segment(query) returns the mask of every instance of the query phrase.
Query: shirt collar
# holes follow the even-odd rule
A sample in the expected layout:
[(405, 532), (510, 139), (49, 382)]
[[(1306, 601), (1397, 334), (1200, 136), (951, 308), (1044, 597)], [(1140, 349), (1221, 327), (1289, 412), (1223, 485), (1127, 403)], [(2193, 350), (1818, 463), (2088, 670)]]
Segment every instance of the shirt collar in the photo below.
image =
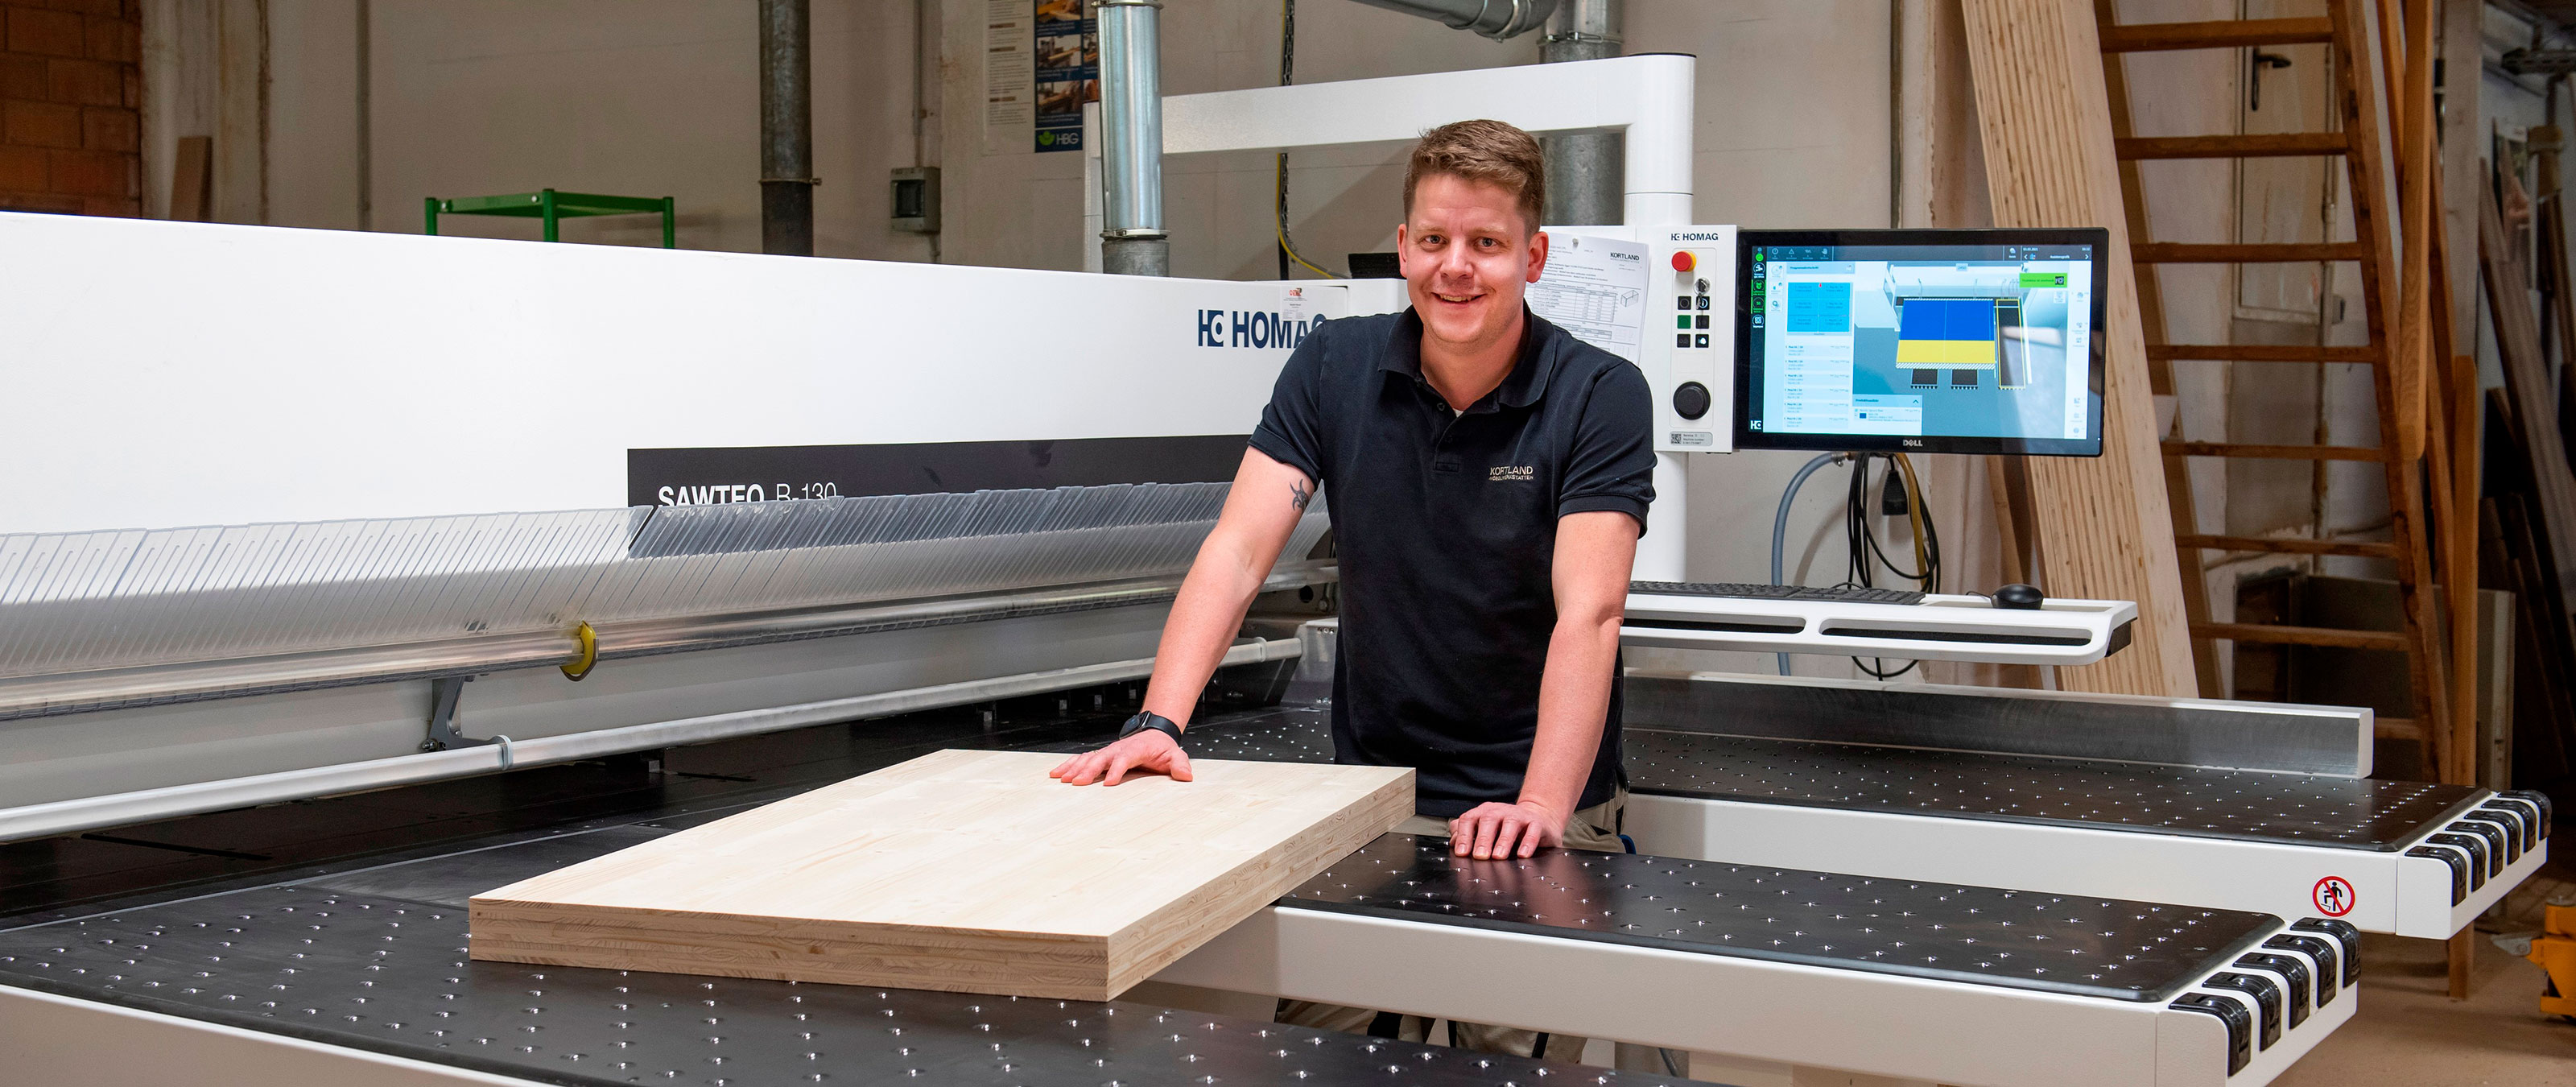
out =
[[(1486, 403), (1517, 408), (1532, 405), (1542, 397), (1556, 364), (1556, 352), (1549, 349), (1555, 328), (1529, 310), (1525, 302), (1523, 330), (1514, 367), (1496, 389), (1467, 410), (1487, 410)], [(1379, 364), (1380, 370), (1403, 375), (1427, 387), (1422, 371), (1420, 350), (1424, 327), (1418, 313), (1410, 307), (1399, 317)]]

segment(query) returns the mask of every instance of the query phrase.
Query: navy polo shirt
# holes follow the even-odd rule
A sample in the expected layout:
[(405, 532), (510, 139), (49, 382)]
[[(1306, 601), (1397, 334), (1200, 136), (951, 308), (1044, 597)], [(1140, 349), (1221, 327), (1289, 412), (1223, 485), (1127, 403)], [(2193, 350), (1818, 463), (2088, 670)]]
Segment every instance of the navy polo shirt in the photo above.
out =
[[(1559, 517), (1582, 511), (1617, 511), (1644, 525), (1653, 490), (1649, 385), (1636, 367), (1528, 313), (1515, 367), (1499, 387), (1456, 415), (1421, 374), (1421, 319), (1409, 309), (1399, 314), (1333, 320), (1320, 325), (1291, 355), (1250, 445), (1306, 473), (1326, 489), (1339, 550), (1341, 609), (1332, 706), (1336, 762), (1416, 768), (1418, 813), (1451, 819), (1482, 802), (1516, 802), (1535, 739), (1541, 678), (1555, 621), (1552, 562)], [(1621, 706), (1615, 663), (1605, 728), (1578, 808), (1605, 802), (1625, 780), (1621, 762)]]

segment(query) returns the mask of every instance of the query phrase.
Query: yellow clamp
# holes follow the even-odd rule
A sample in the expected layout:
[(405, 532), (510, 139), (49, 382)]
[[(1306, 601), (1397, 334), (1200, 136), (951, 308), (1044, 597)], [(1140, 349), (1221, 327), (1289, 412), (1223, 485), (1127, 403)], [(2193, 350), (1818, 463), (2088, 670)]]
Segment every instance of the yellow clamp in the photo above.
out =
[(560, 666), (562, 672), (568, 680), (579, 681), (585, 678), (597, 664), (597, 639), (594, 628), (584, 620), (573, 633), (580, 647), (580, 655), (575, 661)]

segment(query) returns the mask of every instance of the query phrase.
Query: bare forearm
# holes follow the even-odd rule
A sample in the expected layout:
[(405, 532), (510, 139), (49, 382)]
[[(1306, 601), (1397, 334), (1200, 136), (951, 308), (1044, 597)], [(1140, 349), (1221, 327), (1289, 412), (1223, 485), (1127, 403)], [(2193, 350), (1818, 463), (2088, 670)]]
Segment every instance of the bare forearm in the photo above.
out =
[(1177, 596), (1159, 642), (1154, 669), (1144, 701), (1144, 709), (1186, 726), (1199, 694), (1223, 659), (1267, 571), (1253, 568), (1243, 555), (1211, 547), (1202, 549)]
[(1540, 807), (1561, 820), (1572, 815), (1590, 776), (1605, 722), (1618, 645), (1620, 615), (1561, 618), (1553, 632), (1540, 691), (1538, 723), (1532, 753), (1518, 800)]

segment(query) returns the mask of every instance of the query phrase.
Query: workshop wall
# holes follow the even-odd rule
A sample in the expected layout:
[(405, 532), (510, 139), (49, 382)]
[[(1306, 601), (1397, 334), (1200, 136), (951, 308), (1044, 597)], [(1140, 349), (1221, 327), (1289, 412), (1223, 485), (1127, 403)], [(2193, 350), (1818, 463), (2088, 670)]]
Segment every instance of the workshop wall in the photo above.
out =
[(138, 0), (5, 0), (0, 3), (0, 210), (130, 216), (140, 214), (140, 9)]

